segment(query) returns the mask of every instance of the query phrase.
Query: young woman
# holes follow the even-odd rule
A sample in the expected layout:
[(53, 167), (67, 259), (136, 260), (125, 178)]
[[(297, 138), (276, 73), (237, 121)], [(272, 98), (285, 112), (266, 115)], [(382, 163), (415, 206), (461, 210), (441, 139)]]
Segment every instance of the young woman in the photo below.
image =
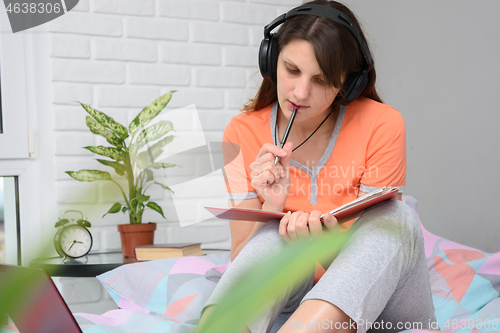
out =
[[(400, 188), (399, 200), (404, 189), (406, 172), (406, 142), (404, 121), (398, 111), (382, 103), (375, 89), (375, 70), (363, 33), (353, 13), (343, 5), (335, 1), (320, 0), (307, 3), (274, 20), (265, 29), (266, 38), (261, 46), (259, 63), (264, 80), (257, 95), (246, 105), (242, 114), (232, 118), (224, 133), (224, 141), (233, 144), (235, 150), (225, 149), (227, 184), (231, 206), (288, 212), (284, 218), (266, 223), (231, 221), (231, 263), (207, 303), (200, 327), (232, 284), (255, 264), (296, 240), (322, 234), (325, 229), (339, 230), (339, 221), (327, 213), (324, 222), (320, 223), (320, 215), (376, 189), (388, 186)], [(401, 331), (407, 322), (414, 323), (412, 328), (427, 328), (435, 320), (421, 230), (414, 212), (401, 201), (394, 200), (366, 209), (357, 220), (341, 225), (351, 233), (350, 239), (333, 262), (324, 264), (326, 271), (316, 284), (312, 265), (310, 278), (297, 287), (291, 289), (268, 310), (247, 326), (251, 333), (278, 332), (324, 332), (330, 331), (364, 332), (368, 330)], [(279, 148), (294, 107), (297, 111), (286, 144)], [(279, 31), (273, 35), (269, 32), (280, 24)], [(306, 323), (330, 323), (327, 327)]]

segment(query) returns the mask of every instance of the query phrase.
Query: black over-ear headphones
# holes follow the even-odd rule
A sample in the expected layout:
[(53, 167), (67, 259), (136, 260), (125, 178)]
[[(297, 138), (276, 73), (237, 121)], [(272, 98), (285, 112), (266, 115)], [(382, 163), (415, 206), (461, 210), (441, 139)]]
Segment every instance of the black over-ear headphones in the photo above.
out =
[(259, 51), (259, 66), (261, 74), (264, 78), (276, 83), (277, 62), (279, 53), (279, 47), (277, 39), (271, 33), (272, 30), (290, 18), (300, 15), (324, 16), (342, 25), (347, 28), (357, 41), (363, 56), (365, 60), (366, 68), (356, 73), (351, 74), (346, 80), (344, 84), (345, 90), (341, 104), (346, 105), (358, 97), (365, 87), (368, 81), (368, 73), (373, 66), (373, 61), (368, 47), (366, 41), (362, 38), (359, 30), (354, 22), (346, 15), (342, 12), (332, 7), (326, 5), (312, 4), (297, 7), (280, 16), (264, 27), (264, 38), (261, 43)]

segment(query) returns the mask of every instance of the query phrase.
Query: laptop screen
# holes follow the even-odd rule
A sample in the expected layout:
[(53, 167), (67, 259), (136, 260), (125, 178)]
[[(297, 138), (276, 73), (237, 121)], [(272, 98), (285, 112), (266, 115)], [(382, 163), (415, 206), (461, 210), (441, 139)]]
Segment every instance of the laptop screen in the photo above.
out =
[(23, 267), (0, 264), (0, 296), (3, 308), (11, 318), (16, 326), (20, 333), (82, 333), (80, 328), (50, 277), (43, 270)]

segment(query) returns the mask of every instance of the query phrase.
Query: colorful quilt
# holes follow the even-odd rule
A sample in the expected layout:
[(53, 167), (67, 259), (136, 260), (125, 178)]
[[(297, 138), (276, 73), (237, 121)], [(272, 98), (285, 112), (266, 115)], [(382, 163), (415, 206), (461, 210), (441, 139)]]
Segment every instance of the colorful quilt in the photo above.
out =
[(425, 249), (431, 282), (431, 286), (436, 317), (439, 325), (439, 329), (443, 331), (464, 333), (469, 332), (475, 333), (484, 332), (500, 332), (500, 252), (494, 253), (486, 253), (473, 248), (462, 245), (437, 236), (430, 233), (422, 226), (425, 242)]

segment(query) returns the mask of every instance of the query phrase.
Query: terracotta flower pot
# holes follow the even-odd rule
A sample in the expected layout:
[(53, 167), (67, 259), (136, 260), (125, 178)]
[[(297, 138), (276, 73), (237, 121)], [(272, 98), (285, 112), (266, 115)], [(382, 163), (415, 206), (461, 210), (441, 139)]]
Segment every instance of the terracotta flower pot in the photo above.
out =
[(134, 247), (138, 246), (154, 244), (154, 235), (157, 225), (156, 223), (145, 223), (143, 224), (122, 224), (117, 226), (121, 237), (122, 251), (124, 258), (134, 258)]

